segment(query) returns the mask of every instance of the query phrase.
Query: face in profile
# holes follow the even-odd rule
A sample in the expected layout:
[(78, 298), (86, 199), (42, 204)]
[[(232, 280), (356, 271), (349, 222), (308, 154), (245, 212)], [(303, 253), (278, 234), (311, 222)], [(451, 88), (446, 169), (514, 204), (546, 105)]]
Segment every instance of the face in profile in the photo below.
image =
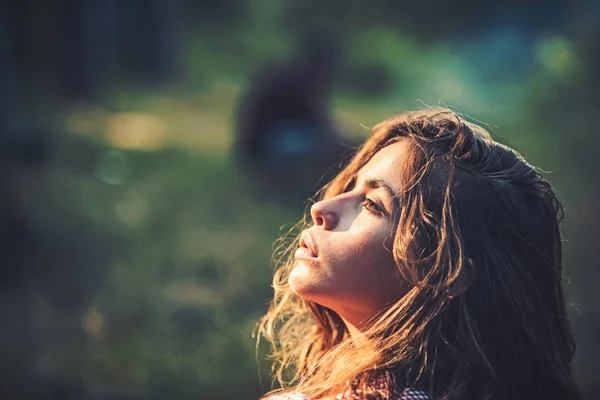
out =
[(302, 234), (299, 248), (296, 252), (296, 262), (289, 279), (292, 290), (301, 297), (331, 309), (355, 325), (360, 325), (390, 304), (404, 295), (410, 288), (398, 278), (398, 268), (391, 252), (395, 230), (394, 217), (398, 210), (397, 198), (402, 189), (401, 180), (407, 147), (406, 141), (402, 140), (379, 150), (358, 172), (346, 192), (314, 204), (311, 209), (313, 225)]

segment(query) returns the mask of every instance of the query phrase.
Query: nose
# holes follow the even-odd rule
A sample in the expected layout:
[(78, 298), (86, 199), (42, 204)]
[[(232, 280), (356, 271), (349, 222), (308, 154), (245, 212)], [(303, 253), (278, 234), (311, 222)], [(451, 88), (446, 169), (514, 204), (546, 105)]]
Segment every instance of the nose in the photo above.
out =
[(312, 205), (310, 210), (312, 219), (315, 225), (315, 226), (319, 226), (326, 230), (330, 230), (335, 228), (339, 221), (339, 216), (332, 207), (332, 204), (326, 200), (315, 203)]

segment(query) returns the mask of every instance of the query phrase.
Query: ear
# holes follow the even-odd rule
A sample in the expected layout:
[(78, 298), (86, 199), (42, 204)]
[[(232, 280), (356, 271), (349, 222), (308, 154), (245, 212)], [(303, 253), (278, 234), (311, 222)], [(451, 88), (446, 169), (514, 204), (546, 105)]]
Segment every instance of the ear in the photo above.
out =
[(449, 293), (448, 297), (453, 298), (457, 297), (463, 294), (470, 286), (472, 282), (474, 273), (474, 265), (473, 261), (470, 257), (466, 257), (464, 266), (458, 278), (449, 289)]

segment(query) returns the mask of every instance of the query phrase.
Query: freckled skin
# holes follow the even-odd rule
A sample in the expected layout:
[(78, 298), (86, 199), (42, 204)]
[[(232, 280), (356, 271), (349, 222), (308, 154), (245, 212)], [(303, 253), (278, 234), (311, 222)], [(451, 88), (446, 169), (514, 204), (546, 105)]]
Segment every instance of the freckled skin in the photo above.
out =
[[(407, 285), (397, 278), (397, 267), (391, 252), (394, 227), (391, 217), (393, 210), (393, 201), (384, 188), (369, 188), (364, 181), (370, 178), (382, 178), (395, 193), (400, 193), (400, 178), (407, 145), (401, 140), (382, 149), (359, 171), (355, 187), (350, 191), (317, 203), (310, 209), (314, 225), (307, 230), (318, 248), (319, 255), (317, 259), (298, 259), (290, 276), (290, 287), (298, 295), (334, 310), (345, 320), (356, 326), (361, 325), (392, 302), (403, 296), (408, 290)], [(375, 215), (364, 205), (367, 197), (384, 209), (384, 215)]]

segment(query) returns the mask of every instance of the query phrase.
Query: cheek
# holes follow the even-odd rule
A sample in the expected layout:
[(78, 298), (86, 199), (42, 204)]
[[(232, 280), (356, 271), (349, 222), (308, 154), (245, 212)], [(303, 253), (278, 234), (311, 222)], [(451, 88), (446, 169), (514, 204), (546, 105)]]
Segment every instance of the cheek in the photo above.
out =
[(338, 286), (358, 291), (361, 287), (368, 290), (371, 286), (383, 283), (388, 284), (388, 280), (398, 278), (397, 269), (391, 251), (391, 241), (387, 240), (387, 236), (378, 232), (371, 235), (358, 235), (347, 242), (341, 243), (334, 247), (330, 248), (330, 252), (324, 257), (323, 262), (330, 281)]
[(360, 231), (353, 235), (339, 238), (342, 240), (331, 241), (328, 245), (328, 251), (324, 256), (324, 261), (332, 267), (341, 267), (346, 266), (349, 268), (353, 266), (365, 268), (375, 262), (392, 259), (392, 255), (390, 251), (392, 242), (388, 239), (388, 235), (383, 234), (382, 232)]

